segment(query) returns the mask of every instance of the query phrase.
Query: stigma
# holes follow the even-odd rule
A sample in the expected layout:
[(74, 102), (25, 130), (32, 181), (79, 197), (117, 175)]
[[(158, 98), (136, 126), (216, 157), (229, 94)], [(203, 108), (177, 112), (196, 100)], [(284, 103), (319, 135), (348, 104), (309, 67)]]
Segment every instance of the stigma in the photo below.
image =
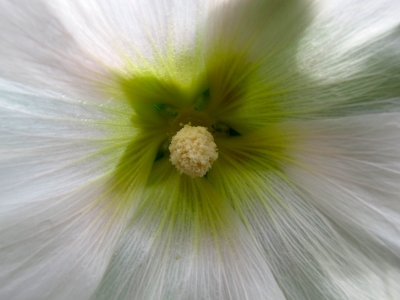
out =
[(198, 126), (192, 126), (189, 124), (180, 129), (173, 137), (169, 146), (170, 156), (170, 160), (179, 172), (187, 175), (193, 178), (202, 177), (211, 169), (212, 165), (218, 157), (218, 151), (217, 146), (214, 141), (213, 135), (208, 131), (206, 127)]

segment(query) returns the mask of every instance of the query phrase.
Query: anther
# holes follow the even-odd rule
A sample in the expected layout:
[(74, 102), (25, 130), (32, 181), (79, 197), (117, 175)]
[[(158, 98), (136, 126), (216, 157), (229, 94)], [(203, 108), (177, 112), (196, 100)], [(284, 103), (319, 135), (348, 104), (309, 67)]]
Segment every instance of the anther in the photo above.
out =
[(218, 150), (211, 133), (205, 127), (185, 125), (182, 129), (180, 129), (172, 139), (169, 147), (171, 163), (175, 166), (180, 173), (183, 173), (191, 177), (203, 177), (211, 168), (213, 163), (218, 157)]

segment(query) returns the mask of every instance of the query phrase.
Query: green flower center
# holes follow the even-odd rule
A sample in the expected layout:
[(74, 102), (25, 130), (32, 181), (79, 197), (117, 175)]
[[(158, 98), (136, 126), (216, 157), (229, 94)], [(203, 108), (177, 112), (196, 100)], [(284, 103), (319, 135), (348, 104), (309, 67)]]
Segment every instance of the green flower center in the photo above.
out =
[(215, 180), (216, 174), (221, 174), (222, 170), (227, 170), (225, 175), (232, 171), (237, 172), (245, 169), (254, 171), (279, 168), (279, 162), (285, 158), (285, 149), (288, 144), (278, 125), (285, 115), (275, 97), (282, 97), (284, 90), (278, 83), (262, 76), (258, 64), (242, 55), (225, 52), (205, 57), (185, 57), (168, 65), (159, 64), (166, 69), (130, 70), (117, 74), (117, 97), (127, 103), (126, 112), (130, 117), (133, 131), (125, 150), (116, 168), (113, 184), (115, 188), (128, 194), (134, 185), (147, 187), (167, 181), (167, 174), (183, 173), (182, 180), (200, 177), (209, 181)]

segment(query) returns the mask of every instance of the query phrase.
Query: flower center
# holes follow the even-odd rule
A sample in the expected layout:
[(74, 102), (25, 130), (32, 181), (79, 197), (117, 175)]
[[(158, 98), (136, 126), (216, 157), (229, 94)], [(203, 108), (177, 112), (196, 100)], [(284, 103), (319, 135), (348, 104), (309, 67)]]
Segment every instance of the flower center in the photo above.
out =
[(218, 150), (211, 133), (205, 127), (186, 125), (178, 131), (173, 137), (169, 146), (170, 156), (170, 160), (180, 173), (183, 173), (193, 178), (198, 177), (203, 177), (211, 168), (213, 163), (218, 157)]

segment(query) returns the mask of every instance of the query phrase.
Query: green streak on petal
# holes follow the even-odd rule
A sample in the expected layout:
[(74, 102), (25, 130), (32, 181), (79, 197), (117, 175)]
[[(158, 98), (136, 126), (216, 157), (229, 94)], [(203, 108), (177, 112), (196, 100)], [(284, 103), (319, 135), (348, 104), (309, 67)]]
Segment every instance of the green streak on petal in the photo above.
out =
[(204, 178), (193, 179), (177, 173), (174, 168), (170, 166), (169, 162), (164, 160), (156, 163), (154, 165), (149, 178), (143, 198), (135, 213), (132, 222), (144, 222), (147, 226), (151, 227), (157, 224), (153, 233), (155, 239), (165, 238), (166, 233), (172, 234), (177, 231), (181, 231), (181, 234), (191, 236), (193, 245), (199, 244), (203, 234), (206, 232), (208, 236), (212, 236), (215, 241), (218, 241), (218, 236), (227, 229), (225, 225), (229, 223), (229, 203), (222, 198), (220, 193), (216, 190), (208, 180)]
[(137, 205), (144, 191), (144, 188), (148, 180), (152, 166), (157, 154), (158, 149), (163, 140), (163, 138), (159, 136), (149, 134), (137, 133), (126, 147), (124, 152), (121, 156), (118, 163), (113, 171), (111, 179), (109, 183), (107, 194), (112, 200), (111, 202), (107, 204), (118, 208), (117, 211), (122, 212), (131, 209), (132, 206)]

